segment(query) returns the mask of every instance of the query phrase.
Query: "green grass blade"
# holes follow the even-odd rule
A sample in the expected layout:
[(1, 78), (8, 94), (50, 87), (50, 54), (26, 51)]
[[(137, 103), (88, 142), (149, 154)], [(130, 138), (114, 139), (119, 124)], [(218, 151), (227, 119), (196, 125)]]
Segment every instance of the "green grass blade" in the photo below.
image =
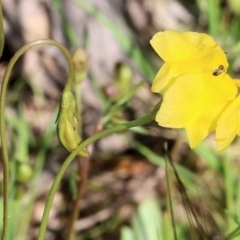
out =
[(142, 70), (145, 77), (151, 80), (153, 79), (156, 73), (153, 68), (145, 58), (142, 53), (140, 49), (135, 45), (118, 29), (116, 27), (113, 22), (107, 18), (104, 14), (99, 11), (90, 3), (86, 1), (75, 0), (76, 3), (84, 9), (87, 13), (93, 17), (112, 34), (125, 52), (131, 57), (139, 69)]
[(197, 147), (193, 150), (193, 151), (203, 159), (207, 164), (209, 168), (215, 171), (219, 171), (220, 169), (220, 160), (215, 151), (211, 148), (206, 145), (207, 144), (202, 143)]
[(121, 229), (121, 235), (120, 239), (123, 240), (136, 240), (134, 237), (134, 233), (132, 229), (131, 228), (127, 226), (123, 226)]

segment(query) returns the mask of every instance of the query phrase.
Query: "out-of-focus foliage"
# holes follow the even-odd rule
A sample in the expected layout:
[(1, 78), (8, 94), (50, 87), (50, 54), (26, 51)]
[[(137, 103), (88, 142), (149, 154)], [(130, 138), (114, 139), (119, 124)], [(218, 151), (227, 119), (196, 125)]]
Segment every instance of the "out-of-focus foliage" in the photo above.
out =
[[(240, 30), (238, 1), (202, 0), (193, 1), (179, 0), (134, 0), (122, 1), (103, 0), (82, 1), (78, 0), (58, 1), (23, 1), (3, 0), (4, 19), (6, 40), (0, 70), (0, 76), (4, 72), (7, 63), (17, 49), (27, 42), (41, 38), (52, 38), (62, 43), (72, 51), (80, 44), (88, 54), (88, 73), (81, 86), (73, 90), (80, 92), (82, 99), (82, 122), (84, 139), (101, 129), (123, 121), (131, 120), (148, 113), (160, 97), (151, 93), (150, 86), (158, 70), (162, 64), (148, 42), (157, 31), (169, 29), (184, 31), (190, 30), (210, 34), (226, 53), (231, 65), (229, 73), (238, 79), (240, 75)], [(142, 128), (135, 128), (133, 131), (107, 137), (90, 147), (91, 156), (89, 176), (81, 203), (81, 213), (76, 222), (77, 240), (121, 239), (139, 240), (142, 236), (136, 237), (140, 233), (155, 239), (173, 239), (173, 231), (168, 207), (165, 168), (165, 143), (167, 142), (169, 153), (185, 187), (192, 206), (209, 239), (217, 238), (222, 239), (234, 229), (237, 236), (240, 216), (239, 143), (237, 138), (228, 150), (221, 155), (216, 154), (213, 136), (208, 138), (194, 150), (190, 150), (186, 142), (185, 133), (158, 127), (154, 123)], [(11, 157), (11, 196), (10, 209), (14, 214), (10, 229), (9, 239), (36, 239), (44, 205), (53, 179), (67, 154), (57, 141), (55, 120), (57, 116), (58, 103), (67, 73), (67, 65), (61, 54), (56, 48), (34, 48), (24, 56), (15, 68), (9, 87), (6, 112), (8, 144)], [(76, 195), (76, 182), (78, 178), (78, 165), (76, 161), (66, 174), (56, 195), (50, 217), (46, 239), (64, 239), (73, 199)], [(188, 210), (182, 198), (183, 191), (178, 183), (171, 167), (169, 172), (177, 234), (180, 239), (187, 239), (191, 236), (198, 236), (200, 227), (187, 220), (186, 214)], [(18, 167), (23, 164), (23, 170), (27, 166), (33, 173), (22, 176), (23, 171)], [(146, 197), (153, 195), (158, 199), (141, 203)], [(225, 239), (233, 239), (234, 233)]]

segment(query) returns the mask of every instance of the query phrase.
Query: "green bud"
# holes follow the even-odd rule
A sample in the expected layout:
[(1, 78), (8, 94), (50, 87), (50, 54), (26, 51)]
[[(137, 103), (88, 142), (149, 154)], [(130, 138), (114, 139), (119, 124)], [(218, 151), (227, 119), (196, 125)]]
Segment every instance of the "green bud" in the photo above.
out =
[(123, 86), (121, 87), (126, 87), (128, 89), (132, 81), (133, 74), (131, 69), (127, 64), (123, 63), (118, 63), (115, 69), (115, 80)]
[(115, 102), (119, 100), (125, 95), (128, 93), (131, 86), (133, 75), (133, 73), (131, 69), (127, 64), (123, 63), (118, 63), (115, 68), (114, 75), (114, 86), (112, 87), (115, 87), (116, 94), (111, 97), (111, 99), (114, 103)]
[(78, 47), (74, 52), (72, 56), (74, 65), (75, 67), (75, 79), (76, 83), (81, 83), (83, 81), (87, 74), (88, 69), (88, 65), (89, 61), (88, 57), (84, 49), (80, 47)]
[(31, 178), (33, 173), (32, 168), (28, 163), (17, 162), (17, 163), (16, 180), (22, 183), (27, 183)]
[(240, 16), (240, 1), (238, 0), (228, 0), (228, 3), (231, 10), (235, 15)]
[[(57, 131), (58, 137), (60, 142), (66, 150), (70, 152), (74, 150), (81, 142), (81, 138), (79, 132), (79, 123), (77, 118), (76, 109), (76, 105), (74, 96), (72, 92), (67, 90), (64, 90), (61, 97), (58, 116), (57, 119)], [(88, 150), (85, 148), (79, 152), (77, 156), (83, 157), (87, 157), (89, 154)]]

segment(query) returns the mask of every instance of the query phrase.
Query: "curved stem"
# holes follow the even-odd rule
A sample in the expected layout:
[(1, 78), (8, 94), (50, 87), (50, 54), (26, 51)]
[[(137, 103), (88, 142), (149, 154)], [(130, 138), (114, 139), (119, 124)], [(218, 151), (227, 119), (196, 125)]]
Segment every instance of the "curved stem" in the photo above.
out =
[(2, 9), (2, 1), (0, 0), (0, 56), (1, 58), (4, 46), (5, 41), (4, 34), (3, 22)]
[(62, 165), (56, 176), (49, 192), (47, 201), (45, 207), (38, 236), (38, 240), (44, 240), (44, 237), (47, 225), (47, 222), (50, 211), (54, 197), (55, 194), (58, 188), (60, 182), (65, 172), (70, 164), (80, 151), (86, 147), (90, 144), (101, 138), (113, 133), (119, 132), (138, 126), (148, 123), (155, 119), (156, 112), (158, 111), (161, 103), (161, 100), (154, 108), (151, 113), (139, 119), (121, 124), (112, 127), (108, 129), (106, 129), (94, 135), (83, 142), (68, 156)]
[(26, 51), (32, 47), (39, 45), (45, 44), (49, 45), (53, 45), (57, 47), (62, 51), (66, 58), (68, 62), (69, 73), (67, 82), (65, 88), (71, 89), (74, 77), (74, 66), (72, 60), (71, 55), (67, 49), (61, 44), (53, 40), (47, 39), (45, 40), (37, 40), (25, 45), (17, 51), (10, 61), (8, 66), (4, 75), (1, 89), (0, 104), (0, 135), (2, 147), (2, 151), (3, 173), (3, 227), (2, 240), (7, 239), (8, 231), (8, 221), (9, 217), (8, 206), (9, 178), (9, 163), (7, 147), (6, 139), (4, 114), (5, 112), (5, 102), (6, 90), (10, 74), (13, 67), (16, 62), (21, 55)]

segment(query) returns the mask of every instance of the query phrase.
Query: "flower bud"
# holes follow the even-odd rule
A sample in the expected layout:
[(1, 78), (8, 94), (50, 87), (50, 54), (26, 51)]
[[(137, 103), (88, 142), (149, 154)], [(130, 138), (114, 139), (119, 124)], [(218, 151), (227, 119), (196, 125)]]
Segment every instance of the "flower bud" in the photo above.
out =
[[(74, 96), (72, 92), (67, 90), (64, 90), (61, 97), (59, 111), (57, 119), (57, 129), (58, 137), (60, 142), (66, 150), (70, 152), (74, 150), (80, 143), (81, 139), (79, 131), (79, 123), (77, 118), (76, 109), (76, 105)], [(87, 157), (89, 154), (88, 150), (85, 148), (79, 152), (77, 156), (83, 157)]]
[(87, 55), (85, 51), (85, 50), (80, 47), (78, 47), (74, 52), (72, 56), (74, 65), (75, 67), (75, 79), (76, 83), (81, 83), (83, 81), (87, 74), (88, 68), (88, 64), (89, 60)]
[(113, 85), (107, 86), (105, 89), (105, 91), (112, 102), (116, 102), (118, 101), (124, 96), (128, 93), (131, 87), (132, 80), (133, 76), (133, 73), (131, 69), (127, 64), (123, 63), (118, 63), (115, 68), (114, 75), (114, 80)]
[(127, 64), (123, 63), (119, 63), (116, 65), (115, 72), (115, 79), (125, 91), (129, 91), (129, 87), (131, 84), (133, 76), (133, 73), (131, 69)]
[(228, 3), (231, 10), (235, 15), (240, 16), (240, 4), (239, 0), (228, 0)]
[(17, 165), (16, 180), (22, 183), (27, 183), (31, 178), (33, 173), (32, 166), (31, 168), (30, 164), (26, 163), (18, 162)]

